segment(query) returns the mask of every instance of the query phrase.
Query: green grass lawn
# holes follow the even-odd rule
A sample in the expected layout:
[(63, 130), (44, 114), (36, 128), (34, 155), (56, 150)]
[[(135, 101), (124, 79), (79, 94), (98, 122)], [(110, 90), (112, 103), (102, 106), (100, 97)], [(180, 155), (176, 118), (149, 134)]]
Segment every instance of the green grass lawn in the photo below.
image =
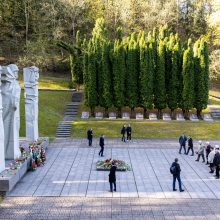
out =
[(88, 128), (93, 128), (95, 137), (99, 137), (101, 134), (105, 134), (108, 138), (116, 138), (120, 137), (120, 131), (123, 124), (131, 124), (133, 131), (133, 138), (177, 138), (184, 131), (187, 135), (191, 134), (195, 139), (218, 139), (219, 137), (220, 126), (220, 122), (216, 122), (210, 123), (202, 121), (196, 122), (187, 121), (183, 122), (173, 121), (168, 122), (164, 121), (142, 121), (144, 122), (138, 121), (133, 120), (127, 121), (117, 119), (115, 120), (101, 120), (97, 121), (93, 120), (85, 121), (78, 121), (73, 123), (72, 128), (72, 137), (79, 137), (86, 138), (86, 133)]
[[(72, 101), (71, 100), (72, 92), (58, 91), (39, 91), (39, 136), (44, 137), (42, 136), (55, 137), (57, 126), (59, 122), (63, 118), (66, 106), (67, 103)], [(25, 137), (25, 117), (24, 96), (23, 91), (21, 95), (20, 110), (20, 118), (21, 122), (20, 131), (20, 137)]]
[[(61, 77), (48, 76), (40, 75), (39, 81), (38, 83), (39, 89), (43, 89), (58, 90), (66, 90), (70, 88), (68, 88), (69, 82), (69, 78), (65, 76)], [(19, 81), (22, 87), (23, 89), (24, 87), (24, 82), (22, 78), (22, 75), (19, 75)]]

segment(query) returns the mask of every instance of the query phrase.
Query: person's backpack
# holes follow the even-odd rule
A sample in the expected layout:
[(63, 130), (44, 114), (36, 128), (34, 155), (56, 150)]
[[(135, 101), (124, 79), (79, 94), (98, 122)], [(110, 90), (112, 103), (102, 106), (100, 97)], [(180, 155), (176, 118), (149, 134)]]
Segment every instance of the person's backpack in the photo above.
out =
[(170, 168), (170, 173), (172, 174), (176, 174), (177, 173), (177, 169), (175, 165), (172, 165)]

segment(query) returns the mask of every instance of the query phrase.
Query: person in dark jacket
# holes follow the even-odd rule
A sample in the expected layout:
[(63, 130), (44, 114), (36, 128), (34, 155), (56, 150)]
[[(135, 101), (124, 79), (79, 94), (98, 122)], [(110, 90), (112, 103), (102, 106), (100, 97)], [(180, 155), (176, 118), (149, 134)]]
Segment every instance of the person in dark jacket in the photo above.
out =
[(180, 173), (181, 171), (180, 166), (178, 162), (178, 158), (175, 158), (175, 161), (172, 163), (171, 167), (175, 167), (175, 169), (173, 173), (173, 191), (177, 191), (175, 187), (176, 179), (178, 180), (179, 186), (179, 191), (181, 192), (185, 191), (182, 189), (181, 177), (180, 179)]
[(103, 157), (104, 147), (104, 135), (101, 135), (99, 142), (99, 144), (101, 148), (101, 150), (99, 152), (99, 156)]
[(216, 170), (216, 177), (214, 178), (219, 179), (220, 164), (220, 159), (219, 146), (216, 146), (215, 150), (215, 154), (213, 162), (214, 166), (215, 164)]
[(179, 154), (181, 154), (182, 148), (184, 149), (184, 153), (186, 154), (186, 147), (185, 149), (187, 138), (184, 133), (179, 137), (179, 142), (180, 146), (179, 150)]
[(209, 163), (208, 160), (208, 156), (211, 151), (211, 147), (210, 142), (206, 142), (206, 149), (205, 147), (206, 155), (206, 161), (207, 159), (206, 165), (210, 164)]
[(190, 150), (192, 151), (191, 157), (192, 156), (194, 156), (193, 141), (193, 140), (191, 136), (189, 136), (188, 139), (188, 143), (187, 156)]
[(126, 127), (124, 124), (121, 130), (122, 139), (121, 140), (125, 142), (125, 139)]
[(112, 163), (112, 165), (110, 169), (109, 178), (110, 188), (110, 192), (113, 192), (113, 184), (114, 186), (114, 190), (116, 193), (116, 175), (115, 174), (117, 167), (115, 164), (114, 160)]
[(92, 128), (90, 128), (87, 132), (87, 137), (89, 142), (89, 146), (92, 146), (93, 132)]
[(127, 132), (127, 140), (130, 140), (131, 142), (131, 137), (132, 129), (130, 124), (129, 124), (126, 130)]

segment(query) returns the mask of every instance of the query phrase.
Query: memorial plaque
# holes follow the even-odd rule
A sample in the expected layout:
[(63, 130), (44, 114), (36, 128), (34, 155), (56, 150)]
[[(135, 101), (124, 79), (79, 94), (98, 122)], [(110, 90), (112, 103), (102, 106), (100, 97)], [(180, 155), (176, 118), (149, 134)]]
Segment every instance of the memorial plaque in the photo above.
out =
[(193, 121), (198, 121), (199, 120), (196, 114), (190, 114), (190, 120)]
[(159, 120), (157, 118), (157, 114), (155, 113), (150, 113), (149, 116), (149, 120)]
[(181, 121), (185, 121), (185, 119), (182, 113), (177, 113), (176, 116), (176, 120)]
[(208, 121), (213, 121), (213, 117), (212, 119), (211, 114), (204, 114), (203, 116), (203, 120)]
[(143, 114), (141, 113), (136, 113), (136, 120), (143, 120), (144, 118)]
[(83, 119), (88, 119), (90, 115), (89, 116), (89, 112), (82, 112), (81, 117)]
[(116, 113), (114, 112), (110, 112), (109, 115), (109, 119), (116, 119)]
[(101, 112), (96, 112), (95, 115), (96, 119), (103, 119), (103, 113)]
[(163, 113), (163, 120), (171, 120), (171, 117), (169, 113)]
[(130, 114), (127, 112), (123, 112), (122, 115), (122, 119), (130, 119)]

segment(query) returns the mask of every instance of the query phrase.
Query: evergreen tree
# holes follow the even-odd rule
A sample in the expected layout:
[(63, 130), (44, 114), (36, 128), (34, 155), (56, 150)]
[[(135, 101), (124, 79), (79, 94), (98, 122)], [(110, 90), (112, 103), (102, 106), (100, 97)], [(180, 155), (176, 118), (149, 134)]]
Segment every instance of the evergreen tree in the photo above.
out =
[(194, 45), (194, 59), (195, 65), (194, 63), (195, 71), (195, 95), (196, 93), (195, 99), (194, 106), (197, 110), (197, 113), (198, 117), (201, 117), (201, 111), (207, 107), (208, 101), (208, 90), (209, 92), (208, 83), (209, 79), (208, 78), (209, 73), (208, 72), (208, 56), (207, 45), (203, 38), (202, 39), (197, 41)]
[(104, 107), (107, 109), (113, 105), (112, 86), (112, 69), (110, 59), (110, 53), (111, 45), (109, 41), (108, 43), (104, 44), (102, 48), (102, 66), (103, 84), (103, 99)]
[(155, 74), (155, 83), (154, 88), (155, 86), (154, 96), (154, 100), (155, 108), (159, 109), (158, 110), (159, 117), (161, 117), (161, 110), (165, 108), (166, 108), (166, 97), (165, 78), (165, 46), (163, 41), (161, 39), (159, 42), (158, 52), (157, 63), (157, 68), (156, 66), (157, 71)]
[(97, 19), (96, 22), (95, 26), (92, 32), (92, 39), (95, 49), (96, 70), (97, 78), (97, 85), (98, 101), (98, 105), (102, 106), (103, 107), (105, 106), (103, 94), (104, 94), (103, 85), (103, 81), (102, 62), (102, 49), (103, 45), (107, 42), (108, 38), (107, 37), (107, 31), (105, 21), (103, 18), (99, 18), (101, 19)]
[(178, 89), (178, 73), (179, 69), (178, 65), (179, 53), (179, 46), (178, 41), (174, 47), (173, 47), (172, 51), (172, 55), (171, 62), (172, 60), (171, 67), (171, 71), (169, 83), (168, 97), (167, 102), (168, 102), (168, 106), (171, 110), (171, 114), (173, 118), (173, 113), (176, 108), (177, 108), (178, 104), (178, 93), (180, 92)]
[(139, 68), (138, 57), (138, 46), (136, 40), (135, 42), (135, 37), (134, 33), (133, 33), (129, 42), (127, 54), (127, 102), (129, 107), (133, 110), (138, 104), (138, 72)]
[(194, 105), (195, 96), (194, 89), (194, 66), (193, 51), (191, 43), (191, 39), (189, 39), (188, 42), (188, 48), (184, 51), (183, 60), (183, 68), (182, 72), (183, 76), (183, 90), (182, 97), (183, 101), (182, 105), (183, 112), (187, 114), (184, 115), (188, 117), (188, 112)]
[(83, 46), (83, 74), (84, 90), (84, 95), (85, 105), (89, 106), (88, 105), (88, 99), (89, 83), (88, 66), (88, 46), (85, 38), (83, 41), (82, 48)]
[(96, 67), (95, 50), (94, 46), (92, 42), (93, 41), (90, 41), (88, 47), (88, 91), (87, 95), (88, 99), (88, 105), (91, 109), (92, 116), (93, 114), (94, 116), (94, 109), (98, 104), (97, 84)]
[(117, 107), (119, 112), (124, 105), (125, 103), (125, 74), (126, 70), (125, 57), (125, 50), (122, 43), (119, 42), (119, 40), (116, 40), (114, 44), (114, 48), (112, 57), (113, 67), (113, 84), (114, 106)]
[(144, 36), (143, 36), (140, 41), (139, 45), (140, 49), (140, 75), (139, 79), (140, 85), (139, 84), (140, 96), (140, 102), (141, 106), (145, 109), (146, 112), (146, 109), (152, 109), (153, 105), (153, 67), (154, 69), (153, 62), (153, 52), (152, 43), (148, 44), (150, 43), (146, 44), (146, 42)]

